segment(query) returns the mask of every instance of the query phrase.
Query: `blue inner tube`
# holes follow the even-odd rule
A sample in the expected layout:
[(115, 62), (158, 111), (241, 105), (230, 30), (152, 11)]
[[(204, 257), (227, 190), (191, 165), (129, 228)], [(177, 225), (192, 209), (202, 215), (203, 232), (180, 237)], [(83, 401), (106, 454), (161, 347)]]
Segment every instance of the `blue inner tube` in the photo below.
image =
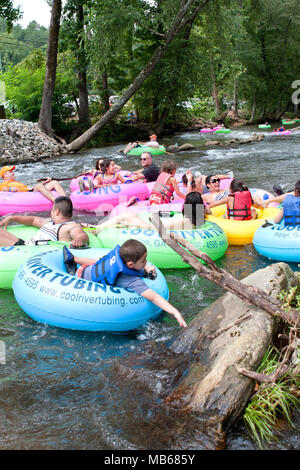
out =
[(256, 231), (253, 238), (253, 244), (258, 253), (270, 259), (288, 262), (300, 262), (300, 226), (285, 226), (283, 221), (279, 224), (274, 224), (266, 227), (260, 226)]
[[(18, 270), (13, 282), (13, 289), (15, 297), (19, 305), (33, 320), (57, 327), (77, 330), (96, 331), (124, 332), (136, 329), (161, 313), (161, 309), (151, 302), (145, 299), (131, 290), (117, 287), (104, 285), (90, 281), (83, 280), (66, 272), (61, 249), (40, 253), (28, 259)], [(162, 273), (157, 269), (157, 276), (156, 280), (144, 279), (145, 283), (152, 289), (168, 300), (169, 294), (167, 283)], [(106, 254), (110, 249), (96, 248), (91, 248), (83, 250), (71, 250), (74, 255), (98, 259)]]

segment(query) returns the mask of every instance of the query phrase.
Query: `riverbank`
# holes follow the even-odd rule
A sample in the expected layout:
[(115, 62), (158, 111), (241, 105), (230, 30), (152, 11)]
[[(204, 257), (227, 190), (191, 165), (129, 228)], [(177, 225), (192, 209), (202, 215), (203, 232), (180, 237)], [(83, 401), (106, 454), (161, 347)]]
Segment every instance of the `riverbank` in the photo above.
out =
[(0, 121), (0, 165), (9, 164), (13, 164), (39, 161), (45, 158), (52, 158), (61, 154), (64, 153), (64, 147), (41, 131), (36, 123), (14, 119), (12, 120), (5, 119)]
[[(65, 146), (42, 132), (36, 123), (14, 119), (12, 120), (4, 119), (0, 121), (0, 165), (34, 162), (40, 161), (44, 159), (51, 159), (66, 153)], [(106, 145), (113, 143), (120, 143), (120, 147), (126, 141), (142, 140), (147, 140), (150, 131), (148, 126), (144, 123), (139, 123), (134, 125), (108, 126), (110, 129), (103, 130), (104, 134), (98, 137), (101, 141), (107, 133), (107, 138)], [(240, 144), (260, 141), (264, 138), (263, 134), (258, 134), (247, 139), (222, 139), (218, 141), (214, 140), (205, 142), (199, 148), (200, 151), (209, 146), (213, 147), (218, 146), (235, 147)], [(215, 123), (204, 121), (200, 119), (195, 119), (190, 125), (178, 124), (169, 129), (164, 136), (165, 138), (176, 133), (183, 132), (196, 132), (205, 126), (213, 127)], [(195, 150), (199, 149), (191, 146), (188, 143), (183, 145), (181, 149), (175, 147), (169, 150), (172, 152)], [(89, 148), (97, 148), (97, 139), (90, 142)], [(111, 132), (113, 128), (113, 139)]]

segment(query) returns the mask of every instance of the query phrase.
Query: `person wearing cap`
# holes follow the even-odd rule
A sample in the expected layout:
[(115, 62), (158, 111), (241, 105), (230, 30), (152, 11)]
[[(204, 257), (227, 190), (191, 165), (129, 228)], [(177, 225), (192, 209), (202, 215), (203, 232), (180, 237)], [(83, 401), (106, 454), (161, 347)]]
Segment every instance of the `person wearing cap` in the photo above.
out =
[(67, 196), (64, 190), (61, 186), (56, 180), (52, 180), (48, 178), (44, 183), (39, 183), (32, 188), (28, 186), (21, 182), (15, 180), (15, 173), (14, 175), (15, 166), (11, 165), (12, 166), (5, 166), (0, 169), (0, 176), (4, 181), (0, 185), (0, 191), (13, 192), (19, 192), (38, 191), (44, 196), (51, 201), (54, 202), (55, 198), (51, 191), (54, 190), (61, 196)]
[(122, 150), (118, 152), (120, 153), (127, 154), (129, 151), (136, 147), (146, 146), (149, 147), (158, 148), (160, 144), (157, 141), (157, 135), (153, 134), (149, 136), (149, 141), (147, 142), (138, 142), (140, 141), (135, 142), (131, 142)]
[(140, 180), (142, 180), (146, 182), (151, 182), (156, 181), (159, 175), (160, 171), (159, 167), (154, 163), (152, 161), (152, 157), (151, 153), (147, 152), (143, 152), (141, 155), (140, 159), (142, 167), (142, 168), (133, 172), (134, 176), (131, 178), (133, 183), (134, 182)]

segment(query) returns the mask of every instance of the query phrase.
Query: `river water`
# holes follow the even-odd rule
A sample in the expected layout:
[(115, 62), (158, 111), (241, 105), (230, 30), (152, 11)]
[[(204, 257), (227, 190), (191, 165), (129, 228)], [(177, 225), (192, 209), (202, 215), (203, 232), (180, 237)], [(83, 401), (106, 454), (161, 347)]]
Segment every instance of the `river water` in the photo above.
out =
[[(62, 449), (111, 450), (203, 449), (196, 438), (195, 423), (182, 422), (169, 416), (162, 404), (173, 376), (167, 348), (168, 342), (180, 329), (176, 321), (165, 315), (135, 332), (127, 335), (82, 332), (60, 329), (33, 322), (16, 304), (12, 291), (0, 291), (0, 339), (5, 343), (5, 363), (0, 365), (0, 449), (25, 449), (58, 450)], [(239, 146), (235, 149), (225, 148), (197, 150), (177, 154), (173, 157), (178, 163), (178, 171), (199, 170), (205, 174), (226, 172), (231, 170), (250, 187), (262, 188), (271, 191), (274, 184), (280, 184), (285, 189), (291, 189), (295, 181), (299, 179), (300, 132), (284, 137), (266, 136), (263, 142)], [(58, 178), (75, 175), (88, 168), (93, 168), (98, 157), (111, 157), (125, 169), (133, 170), (139, 168), (139, 157), (123, 157), (115, 153), (125, 143), (63, 156), (50, 161), (17, 165), (16, 178), (28, 184), (47, 175)], [(223, 290), (200, 277), (192, 270), (164, 270), (170, 291), (170, 300), (183, 314), (189, 322), (196, 314), (223, 294)], [(259, 256), (251, 244), (240, 247), (230, 247), (218, 264), (240, 279), (257, 269), (267, 266), (271, 261)], [(253, 450), (257, 449), (240, 421), (227, 435), (226, 448), (230, 450)], [(270, 449), (296, 449), (300, 447), (300, 414), (295, 413), (295, 429), (281, 431), (278, 440), (269, 446)], [(197, 131), (172, 136), (161, 141), (164, 145), (189, 143), (200, 147), (209, 137), (201, 136)], [(245, 138), (257, 131), (256, 127), (244, 127), (217, 139)], [(75, 214), (79, 219), (94, 222), (98, 220), (95, 215)], [(159, 165), (165, 156), (154, 156)], [(70, 182), (63, 182), (67, 190)], [(298, 265), (290, 265), (295, 271)]]

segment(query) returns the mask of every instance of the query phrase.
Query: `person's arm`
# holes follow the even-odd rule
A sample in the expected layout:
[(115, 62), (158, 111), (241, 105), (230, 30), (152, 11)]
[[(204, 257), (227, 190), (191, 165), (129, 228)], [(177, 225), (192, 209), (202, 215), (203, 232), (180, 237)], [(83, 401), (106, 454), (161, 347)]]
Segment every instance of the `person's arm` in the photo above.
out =
[(178, 196), (179, 197), (185, 199), (186, 195), (182, 193), (179, 189), (175, 178), (173, 177), (172, 176), (169, 180), (173, 187), (175, 192)]
[(143, 172), (144, 170), (144, 168), (143, 168), (136, 170), (130, 173), (135, 174), (139, 174)]
[(144, 170), (140, 170), (139, 172), (135, 174), (136, 175), (132, 177), (132, 182), (135, 182), (136, 181), (145, 179), (145, 177), (143, 173), (141, 172)]
[(98, 188), (104, 186), (102, 177), (100, 174), (95, 177), (97, 178), (94, 178), (93, 182), (93, 186), (94, 188)]
[(89, 241), (89, 239), (87, 233), (85, 232), (84, 231), (80, 225), (76, 225), (75, 227), (70, 229), (69, 233), (71, 240), (71, 244), (75, 247), (81, 246), (84, 245), (88, 245)]
[(141, 296), (152, 302), (160, 308), (175, 317), (181, 327), (186, 327), (187, 325), (185, 321), (179, 311), (174, 307), (165, 299), (159, 294), (155, 292), (151, 289), (148, 289), (142, 293)]
[[(209, 205), (209, 208), (215, 207), (220, 205), (227, 204), (229, 200), (229, 196), (227, 196), (223, 198), (220, 200), (206, 203)], [(203, 200), (205, 200), (203, 196), (202, 195)]]
[(187, 170), (186, 175), (187, 179), (187, 183), (186, 194), (188, 194), (193, 191), (192, 185), (193, 175), (191, 170), (189, 170), (191, 169)]
[(274, 219), (274, 223), (278, 224), (282, 221), (284, 213), (283, 209), (280, 210), (280, 211)]
[(125, 183), (125, 179), (118, 173), (117, 172), (116, 176), (118, 180), (119, 181), (124, 184)]
[(285, 197), (289, 194), (295, 194), (292, 192), (288, 193), (287, 193), (277, 196), (275, 196), (266, 200), (265, 202), (265, 206), (267, 206), (271, 203), (277, 202), (280, 203), (284, 201)]
[(224, 179), (232, 179), (233, 177), (233, 173), (231, 174), (220, 174), (214, 175), (217, 177), (215, 178)]
[(34, 226), (40, 228), (48, 219), (43, 218), (35, 216), (29, 216), (15, 215), (11, 215), (6, 217), (0, 222), (0, 226), (4, 227), (5, 228), (13, 222), (15, 222), (22, 225)]

